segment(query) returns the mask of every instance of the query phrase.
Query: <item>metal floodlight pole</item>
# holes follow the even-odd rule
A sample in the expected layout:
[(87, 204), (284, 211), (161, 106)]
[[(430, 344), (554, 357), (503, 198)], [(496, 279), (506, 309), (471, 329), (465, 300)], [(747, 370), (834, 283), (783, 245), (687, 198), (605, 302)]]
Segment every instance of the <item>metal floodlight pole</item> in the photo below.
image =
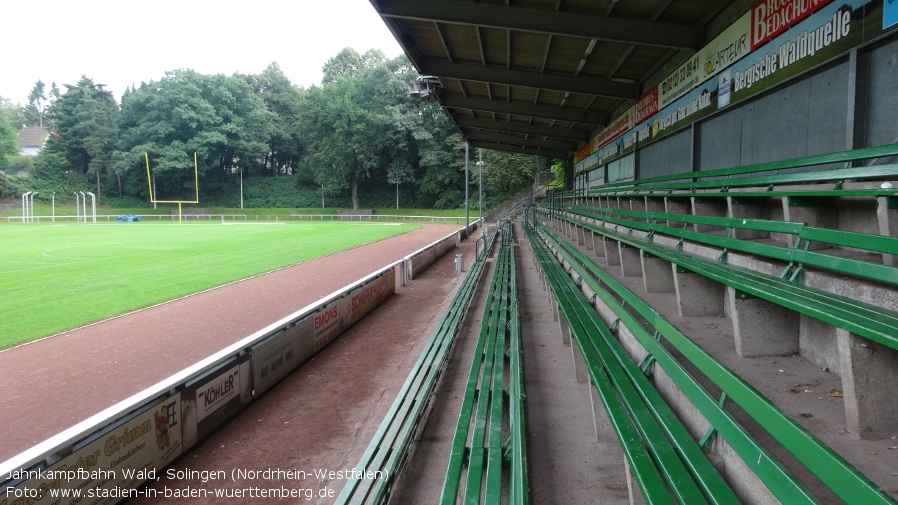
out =
[(82, 191), (78, 191), (81, 195), (82, 199), (82, 208), (81, 206), (83, 217), (83, 222), (87, 223), (86, 197), (85, 193)]
[(240, 167), (240, 208), (243, 209), (244, 207), (243, 188), (243, 184), (242, 167)]
[(52, 195), (51, 206), (51, 219), (55, 224), (55, 190)]
[(479, 169), (479, 218), (481, 221), (481, 226), (483, 226), (483, 194), (482, 190), (483, 184), (483, 171), (484, 167), (482, 155), (482, 148), (479, 148), (479, 163), (478, 161)]
[(76, 197), (76, 222), (80, 222), (80, 205), (79, 207), (80, 201), (78, 196), (78, 192), (74, 192), (74, 193)]
[(465, 156), (465, 211), (466, 235), (469, 230), (469, 144), (466, 143)]
[[(96, 223), (96, 209), (95, 196), (92, 192), (88, 192), (92, 199), (92, 219), (93, 223)], [(85, 208), (86, 206), (86, 201), (85, 203)], [(85, 213), (86, 215), (86, 210)]]

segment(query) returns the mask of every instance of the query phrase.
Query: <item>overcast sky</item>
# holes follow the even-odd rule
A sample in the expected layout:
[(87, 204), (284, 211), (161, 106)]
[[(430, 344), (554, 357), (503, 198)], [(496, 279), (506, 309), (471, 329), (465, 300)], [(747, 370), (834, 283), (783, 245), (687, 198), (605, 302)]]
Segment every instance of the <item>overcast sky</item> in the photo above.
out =
[(0, 65), (0, 96), (23, 105), (35, 83), (40, 79), (49, 87), (53, 81), (64, 91), (63, 84), (74, 84), (84, 75), (103, 85), (119, 99), (126, 87), (162, 78), (167, 70), (189, 68), (203, 74), (261, 73), (271, 62), (277, 62), (293, 84), (305, 87), (320, 83), (322, 65), (346, 46), (362, 53), (369, 49), (381, 49), (389, 59), (402, 54), (400, 47), (368, 0), (154, 0), (138, 2), (115, 0), (44, 0), (40, 2), (5, 2), (2, 9), (4, 21), (0, 34), (0, 47), (4, 56)]

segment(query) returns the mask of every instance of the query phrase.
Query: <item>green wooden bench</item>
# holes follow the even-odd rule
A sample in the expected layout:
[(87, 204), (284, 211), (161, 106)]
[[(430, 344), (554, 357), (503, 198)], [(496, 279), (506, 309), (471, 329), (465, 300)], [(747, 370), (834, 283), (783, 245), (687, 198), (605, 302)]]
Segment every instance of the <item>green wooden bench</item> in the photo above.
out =
[[(517, 297), (516, 269), (511, 222), (502, 225), (501, 242), (496, 258), (494, 274), (489, 289), (480, 330), (460, 411), (440, 501), (444, 505), (456, 504), (460, 499), (465, 504), (482, 503), (489, 504), (500, 503), (503, 496), (508, 496), (510, 504), (527, 504), (529, 494), (526, 471), (526, 454), (523, 409), (523, 379)], [(508, 433), (504, 433), (504, 422), (508, 423)], [(509, 384), (504, 386), (507, 371)]]
[[(852, 196), (898, 196), (898, 189), (842, 189), (844, 181), (853, 180), (868, 180), (894, 177), (898, 176), (898, 164), (836, 168), (832, 166), (850, 164), (867, 160), (892, 157), (898, 155), (898, 144), (886, 145), (839, 152), (795, 158), (786, 160), (728, 168), (686, 172), (642, 179), (610, 183), (584, 191), (567, 192), (559, 195), (563, 198), (594, 197), (642, 197), (646, 196), (697, 197), (734, 196), (745, 197), (802, 196), (827, 197)], [(814, 184), (826, 182), (834, 184), (831, 189), (811, 188), (807, 192), (802, 190), (774, 190), (778, 186)], [(729, 189), (755, 187), (766, 188), (766, 191), (732, 192)]]
[[(407, 456), (415, 434), (428, 409), (438, 379), (442, 372), (450, 350), (460, 329), (464, 316), (473, 297), (483, 269), (483, 262), (474, 262), (411, 371), (389, 410), (355, 468), (358, 479), (348, 479), (334, 504), (381, 504), (387, 501), (398, 473)], [(486, 247), (487, 251), (491, 249), (495, 238), (491, 234)]]
[[(799, 223), (630, 211), (574, 206), (567, 206), (568, 213), (544, 211), (553, 218), (639, 249), (644, 252), (675, 264), (683, 269), (700, 274), (752, 296), (759, 297), (842, 328), (898, 350), (898, 314), (887, 309), (824, 291), (803, 286), (799, 281), (801, 272), (809, 266), (850, 276), (894, 285), (898, 284), (898, 269), (865, 260), (837, 256), (803, 248), (811, 241), (822, 241), (830, 244), (849, 246), (873, 252), (898, 254), (898, 238), (887, 237), (811, 227)], [(739, 251), (784, 262), (785, 267), (779, 277), (728, 264), (724, 260), (728, 251)], [(737, 228), (791, 234), (797, 237), (792, 248), (732, 238), (731, 230)], [(685, 252), (681, 248), (662, 245), (654, 240), (660, 233), (684, 241), (689, 241), (721, 248), (723, 252), (717, 260)], [(697, 223), (724, 227), (730, 230), (726, 237), (690, 231), (686, 225)], [(626, 227), (627, 231), (613, 231), (606, 223)], [(634, 235), (629, 230), (646, 231), (645, 238)], [(683, 223), (682, 227), (669, 226), (669, 222)], [(587, 222), (586, 218), (598, 220), (599, 224)]]
[(651, 384), (640, 368), (631, 360), (562, 266), (556, 261), (547, 247), (536, 238), (532, 229), (528, 234), (536, 257), (545, 275), (560, 310), (568, 324), (572, 339), (577, 343), (585, 362), (593, 384), (597, 390), (638, 485), (647, 503), (738, 503), (736, 496), (711, 463), (700, 447)]
[[(646, 303), (599, 267), (589, 258), (549, 229), (530, 220), (534, 229), (529, 236), (535, 252), (539, 250), (540, 263), (555, 279), (554, 284), (566, 284), (571, 297), (577, 294), (586, 299), (575, 286), (584, 286), (613, 311), (620, 324), (626, 326), (648, 353), (640, 362), (654, 362), (661, 366), (712, 427), (700, 443), (704, 448), (717, 435), (722, 436), (745, 464), (781, 502), (792, 504), (820, 502), (753, 437), (732, 416), (724, 407), (724, 400), (735, 402), (836, 494), (847, 503), (857, 504), (896, 503), (892, 498), (742, 379), (711, 356)], [(714, 398), (680, 360), (675, 358), (668, 346), (678, 352), (691, 368), (695, 368), (724, 393), (720, 400)], [(593, 312), (592, 306), (581, 303), (582, 312)], [(562, 267), (562, 262), (570, 267), (569, 272)], [(622, 445), (628, 443), (628, 439), (622, 439)]]

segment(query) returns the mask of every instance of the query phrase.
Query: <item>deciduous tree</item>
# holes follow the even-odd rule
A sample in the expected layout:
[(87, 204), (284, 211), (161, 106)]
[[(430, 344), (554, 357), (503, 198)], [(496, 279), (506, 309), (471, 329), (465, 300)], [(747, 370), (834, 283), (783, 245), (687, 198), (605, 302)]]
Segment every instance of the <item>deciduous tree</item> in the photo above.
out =
[(8, 101), (0, 97), (0, 166), (3, 166), (4, 157), (14, 155), (19, 152), (19, 147), (17, 137), (18, 128), (15, 127), (16, 113), (16, 108)]
[[(195, 189), (193, 170), (193, 156), (196, 152), (203, 190), (219, 195), (224, 177), (238, 174), (241, 167), (255, 168), (267, 154), (272, 115), (244, 77), (218, 75), (206, 76), (191, 70), (169, 71), (161, 81), (152, 81), (123, 94), (119, 144), (120, 151), (115, 160), (114, 169), (119, 176), (136, 171), (145, 171), (145, 152), (149, 155), (158, 193), (170, 199), (186, 199)], [(145, 186), (137, 192), (144, 197), (150, 189)]]
[(261, 97), (271, 115), (271, 128), (268, 134), (268, 151), (259, 167), (263, 175), (289, 175), (294, 173), (304, 152), (305, 147), (299, 133), (298, 123), (300, 114), (301, 90), (294, 86), (284, 74), (277, 63), (272, 63), (260, 74), (245, 77), (259, 97)]

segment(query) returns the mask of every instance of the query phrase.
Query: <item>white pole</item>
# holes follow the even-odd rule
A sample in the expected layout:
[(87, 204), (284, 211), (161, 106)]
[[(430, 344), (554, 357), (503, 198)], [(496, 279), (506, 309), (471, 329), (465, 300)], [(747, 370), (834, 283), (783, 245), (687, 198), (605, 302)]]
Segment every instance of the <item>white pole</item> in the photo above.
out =
[(243, 189), (243, 188), (243, 187), (242, 166), (240, 169), (240, 208), (242, 209), (244, 208)]
[(80, 222), (80, 212), (79, 201), (78, 192), (74, 192), (74, 193), (76, 197), (76, 222)]
[(34, 222), (34, 206), (33, 199), (36, 194), (39, 194), (36, 192), (34, 192), (30, 194), (30, 207), (29, 205), (30, 211), (30, 218), (29, 222)]
[(465, 158), (465, 220), (466, 224), (465, 229), (465, 233), (467, 234), (469, 230), (469, 173), (469, 144), (466, 143)]
[(24, 225), (27, 221), (27, 203), (28, 195), (32, 192), (27, 192), (22, 194), (22, 222)]
[(51, 216), (52, 222), (56, 223), (55, 222), (55, 190), (52, 195), (52, 204)]
[(87, 223), (86, 197), (85, 193), (83, 191), (79, 191), (80, 194), (81, 192), (82, 202), (82, 206), (83, 222)]
[(479, 163), (478, 161), (479, 169), (479, 217), (481, 221), (480, 225), (483, 226), (483, 209), (482, 194), (483, 176), (483, 172), (484, 166), (482, 156), (482, 148), (479, 148)]
[[(96, 223), (96, 209), (95, 196), (92, 192), (88, 192), (92, 199), (92, 217), (93, 223)], [(85, 202), (85, 209), (86, 207), (86, 200)]]

